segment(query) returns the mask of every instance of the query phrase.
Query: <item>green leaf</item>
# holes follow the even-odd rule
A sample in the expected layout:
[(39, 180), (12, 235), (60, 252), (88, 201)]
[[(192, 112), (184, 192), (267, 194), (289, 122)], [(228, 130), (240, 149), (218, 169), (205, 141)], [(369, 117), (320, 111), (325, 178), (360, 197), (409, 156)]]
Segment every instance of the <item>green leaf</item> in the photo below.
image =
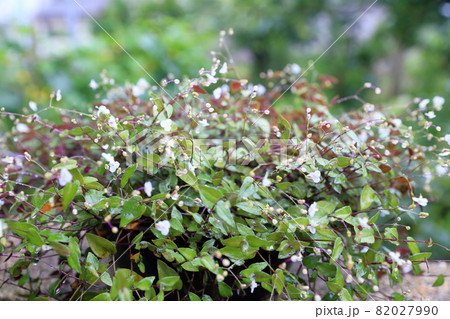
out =
[(237, 207), (249, 214), (252, 215), (257, 216), (261, 215), (261, 209), (259, 206), (255, 206), (253, 201), (246, 201), (244, 202), (239, 203), (235, 206)]
[(371, 217), (368, 223), (369, 225), (374, 224), (375, 224), (378, 219), (378, 218), (380, 214), (380, 212), (378, 212), (373, 216)]
[(421, 252), (423, 253), (418, 253), (413, 255), (409, 257), (409, 260), (414, 261), (422, 261), (426, 260), (430, 257), (432, 253), (430, 252)]
[(250, 235), (246, 237), (246, 238), (250, 246), (257, 247), (264, 247), (269, 246), (274, 243), (262, 239), (258, 237), (253, 235)]
[(321, 256), (311, 255), (309, 256), (305, 256), (307, 257), (303, 258), (303, 263), (305, 267), (311, 269), (316, 267), (318, 263), (321, 258)]
[(332, 213), (336, 207), (336, 202), (326, 201), (320, 201), (318, 202), (317, 203), (317, 207), (319, 211), (316, 213), (315, 218), (317, 219), (324, 216), (328, 215)]
[(420, 250), (416, 242), (413, 242), (416, 240), (412, 237), (407, 237), (407, 240), (410, 242), (407, 242), (408, 247), (413, 255), (416, 254), (420, 253)]
[(376, 192), (368, 185), (366, 185), (363, 189), (361, 194), (360, 201), (360, 209), (363, 210), (364, 210), (370, 207), (373, 202), (378, 196)]
[(104, 293), (99, 294), (90, 300), (91, 301), (112, 301), (112, 299), (110, 295), (111, 294), (106, 292)]
[(371, 244), (375, 242), (374, 235), (374, 230), (371, 228), (363, 228), (362, 231), (357, 233), (356, 236), (356, 240), (360, 243), (367, 243)]
[(178, 250), (187, 260), (191, 260), (195, 258), (197, 256), (197, 252), (194, 250), (190, 248), (178, 248)]
[(336, 159), (339, 167), (345, 167), (351, 164), (351, 160), (353, 159), (346, 157), (337, 157)]
[(186, 172), (188, 173), (179, 176), (179, 178), (188, 184), (188, 185), (196, 187), (198, 183), (198, 181), (194, 174), (190, 171)]
[(393, 239), (397, 240), (398, 238), (398, 232), (396, 228), (392, 227), (393, 228), (386, 227), (385, 230), (385, 238), (389, 239)]
[(329, 281), (326, 283), (328, 287), (331, 291), (335, 293), (339, 293), (343, 288), (344, 284), (344, 279), (340, 268), (338, 267), (336, 267), (336, 273), (335, 278), (331, 281)]
[(129, 178), (133, 175), (137, 168), (137, 164), (134, 165), (129, 167), (125, 170), (125, 171), (122, 177), (121, 182), (121, 188), (123, 188), (128, 182)]
[(173, 110), (173, 106), (171, 104), (167, 104), (166, 106), (165, 104), (165, 110), (167, 114), (167, 118), (170, 118), (172, 116)]
[(199, 185), (198, 188), (199, 188), (200, 196), (204, 205), (209, 208), (212, 208), (217, 202), (219, 200), (223, 197), (222, 193), (216, 189), (210, 187), (205, 185)]
[(70, 256), (70, 251), (68, 247), (64, 245), (57, 242), (50, 242), (49, 245), (60, 255), (66, 257)]
[(249, 197), (255, 193), (256, 191), (253, 186), (253, 183), (254, 181), (252, 177), (247, 176), (244, 180), (241, 186), (240, 190), (238, 194), (238, 198), (241, 199), (244, 197)]
[(337, 261), (342, 252), (344, 248), (344, 246), (341, 238), (339, 237), (337, 237), (334, 243), (333, 249), (330, 261), (330, 265), (331, 264)]
[(225, 297), (223, 298), (231, 297), (233, 294), (232, 290), (230, 286), (224, 282), (219, 282), (218, 285), (219, 292), (220, 296)]
[(126, 200), (120, 212), (121, 218), (119, 227), (124, 227), (131, 223), (134, 220), (142, 216), (146, 210), (146, 206), (144, 205), (140, 205), (137, 201), (133, 199)]
[(197, 295), (191, 292), (188, 292), (189, 297), (190, 301), (201, 301), (201, 298)]
[(291, 130), (291, 126), (289, 122), (282, 116), (280, 114), (279, 119), (279, 124), (286, 130), (282, 133), (281, 138), (284, 139), (289, 139)]
[(138, 289), (143, 290), (145, 291), (150, 289), (155, 279), (155, 277), (153, 276), (149, 277), (146, 277), (141, 280), (135, 284), (135, 287)]
[(127, 140), (129, 137), (130, 132), (128, 130), (124, 130), (120, 132), (119, 131), (119, 135), (123, 140)]
[(190, 262), (184, 262), (181, 266), (183, 269), (191, 272), (198, 272), (199, 270), (198, 266), (195, 266), (192, 262), (188, 261)]
[(218, 272), (217, 271), (216, 264), (214, 260), (210, 255), (206, 255), (206, 256), (201, 257), (200, 262), (201, 260), (201, 265), (208, 269), (210, 271), (214, 273)]
[(222, 181), (223, 177), (224, 177), (225, 173), (222, 169), (221, 171), (215, 173), (212, 177), (212, 182), (215, 187), (219, 186)]
[(284, 285), (285, 280), (284, 275), (282, 270), (278, 268), (275, 272), (272, 277), (272, 285), (276, 288), (277, 292), (277, 293), (281, 295), (283, 293)]
[(349, 216), (352, 212), (351, 208), (349, 206), (345, 206), (339, 209), (334, 212), (334, 216), (337, 218), (344, 219)]
[(94, 132), (96, 131), (90, 127), (84, 126), (86, 127), (79, 127), (72, 129), (68, 131), (68, 134), (74, 136), (80, 136)]
[(81, 252), (78, 243), (78, 239), (71, 237), (69, 240), (69, 247), (70, 255), (68, 258), (68, 262), (72, 269), (76, 270), (79, 273), (81, 273), (81, 268), (80, 264)]
[(234, 228), (236, 226), (235, 223), (233, 216), (233, 215), (230, 210), (226, 205), (224, 201), (220, 200), (221, 201), (217, 202), (216, 209), (217, 214), (219, 218), (220, 219), (224, 221), (225, 223)]
[(64, 187), (63, 192), (62, 198), (63, 208), (64, 210), (68, 210), (67, 209), (75, 196), (77, 194), (79, 187), (79, 181), (75, 181), (74, 183), (69, 183)]
[(157, 261), (157, 265), (158, 277), (159, 279), (157, 284), (160, 285), (161, 289), (165, 291), (175, 289), (179, 290), (181, 289), (183, 284), (177, 272), (162, 261), (158, 259)]
[(346, 288), (343, 288), (340, 293), (340, 297), (341, 301), (353, 301), (353, 298), (352, 297)]
[(100, 277), (101, 281), (107, 285), (110, 286), (112, 286), (112, 280), (110, 274), (106, 272), (104, 272)]
[(432, 286), (434, 287), (438, 287), (443, 285), (444, 281), (445, 281), (443, 276), (441, 273), (433, 284)]
[(108, 240), (102, 237), (90, 233), (86, 233), (86, 238), (88, 242), (90, 247), (94, 253), (96, 255), (100, 258), (105, 258), (113, 254), (118, 253), (114, 244)]
[(31, 243), (37, 246), (41, 246), (45, 244), (42, 238), (39, 233), (39, 229), (34, 225), (28, 223), (22, 222), (12, 222), (8, 224), (8, 225), (11, 230), (18, 235), (26, 239)]
[(157, 108), (158, 113), (159, 112), (164, 109), (164, 105), (161, 99), (157, 98), (156, 97), (153, 101)]

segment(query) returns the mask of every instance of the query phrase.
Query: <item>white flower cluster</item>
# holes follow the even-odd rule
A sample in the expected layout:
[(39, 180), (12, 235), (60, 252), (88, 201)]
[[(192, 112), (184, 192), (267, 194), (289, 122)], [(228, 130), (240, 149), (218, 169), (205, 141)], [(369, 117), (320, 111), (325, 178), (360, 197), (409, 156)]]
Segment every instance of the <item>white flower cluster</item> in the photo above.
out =
[(100, 105), (99, 109), (98, 107), (97, 116), (99, 117), (103, 116), (102, 115), (108, 118), (108, 122), (107, 123), (111, 128), (116, 129), (118, 128), (116, 118), (112, 115), (111, 114), (109, 109), (104, 105)]
[(140, 78), (135, 86), (132, 87), (132, 92), (133, 96), (138, 97), (142, 95), (150, 88), (150, 84), (143, 78)]
[(112, 174), (113, 173), (120, 167), (120, 163), (116, 161), (112, 155), (106, 153), (102, 153), (102, 157), (108, 162), (109, 170)]

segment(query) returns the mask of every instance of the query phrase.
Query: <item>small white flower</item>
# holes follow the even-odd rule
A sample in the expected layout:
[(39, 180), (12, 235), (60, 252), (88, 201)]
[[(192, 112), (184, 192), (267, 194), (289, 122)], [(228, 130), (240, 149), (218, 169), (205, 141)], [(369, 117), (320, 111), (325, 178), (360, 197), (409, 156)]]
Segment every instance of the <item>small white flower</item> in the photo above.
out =
[(114, 160), (114, 157), (111, 155), (106, 153), (102, 153), (102, 157), (108, 162), (110, 172), (113, 173), (120, 167), (120, 163)]
[(292, 75), (293, 74), (297, 74), (301, 72), (301, 67), (297, 64), (295, 63), (290, 65), (292, 66), (290, 67)]
[(251, 288), (250, 292), (253, 293), (255, 288), (259, 286), (258, 285), (254, 279), (252, 279), (250, 286), (250, 290)]
[(400, 119), (393, 119), (392, 122), (395, 126), (396, 127), (398, 128), (399, 127), (402, 125), (402, 120)]
[(370, 224), (369, 226), (368, 221), (369, 221), (367, 217), (363, 217), (365, 218), (358, 218), (358, 220), (360, 224), (360, 226), (362, 226), (364, 228), (370, 228)]
[(207, 120), (205, 119), (201, 120), (197, 123), (204, 127), (210, 126), (209, 125), (209, 124)]
[(170, 228), (170, 222), (168, 220), (164, 220), (155, 224), (155, 228), (160, 231), (162, 235), (167, 236), (169, 232)]
[(165, 131), (170, 132), (171, 130), (172, 124), (172, 120), (170, 119), (166, 119), (162, 121), (161, 121), (160, 125), (162, 126), (160, 127), (163, 127)]
[(424, 198), (421, 196), (419, 197), (412, 197), (413, 201), (417, 203), (421, 206), (427, 206), (428, 202), (428, 199)]
[(426, 107), (430, 101), (429, 99), (423, 99), (419, 104), (419, 109), (422, 110), (426, 109)]
[(436, 116), (434, 112), (435, 111), (430, 111), (424, 114), (430, 119), (432, 119), (436, 117)]
[(148, 182), (145, 182), (144, 186), (144, 190), (148, 197), (152, 197), (151, 196), (153, 189), (152, 183), (150, 181), (146, 181)]
[(138, 80), (137, 85), (132, 87), (132, 94), (137, 97), (144, 94), (146, 90), (150, 87), (149, 83), (143, 78), (142, 78)]
[(119, 168), (120, 164), (120, 163), (116, 161), (113, 161), (109, 163), (109, 169), (111, 173), (113, 173)]
[(113, 156), (107, 153), (102, 153), (102, 156), (106, 161), (111, 162), (115, 161)]
[(115, 117), (111, 115), (109, 118), (109, 120), (107, 124), (112, 128), (117, 130), (118, 127), (117, 124)]
[(262, 185), (265, 187), (270, 187), (272, 183), (268, 178), (269, 171), (266, 171), (265, 175), (262, 181)]
[(310, 225), (308, 227), (309, 231), (313, 234), (317, 233), (316, 232), (316, 227), (320, 225), (314, 220), (310, 220)]
[(224, 62), (223, 65), (219, 71), (219, 73), (224, 74), (228, 72), (228, 67), (226, 62)]
[(314, 296), (314, 300), (317, 301), (321, 301), (321, 296), (317, 294)]
[(141, 89), (141, 88), (137, 86), (133, 86), (132, 89), (132, 95), (136, 97), (137, 97), (145, 93), (145, 91)]
[(62, 186), (64, 186), (72, 181), (72, 175), (67, 168), (63, 167), (60, 172), (59, 183)]
[(439, 175), (437, 176), (442, 176), (446, 174), (447, 174), (448, 168), (438, 164), (438, 165), (435, 166), (436, 172)]
[(360, 251), (361, 253), (365, 253), (369, 250), (369, 246), (364, 246)]
[(397, 252), (390, 252), (389, 255), (392, 260), (397, 263), (398, 266), (402, 266), (404, 263), (404, 261), (400, 258), (400, 254)]
[(317, 202), (313, 202), (315, 203), (311, 204), (308, 210), (308, 215), (309, 213), (310, 217), (314, 217), (315, 213), (318, 211), (317, 206)]
[(98, 109), (97, 116), (100, 117), (102, 113), (103, 114), (106, 115), (110, 115), (110, 110), (104, 105), (100, 105), (100, 107)]
[(218, 79), (210, 74), (209, 73), (207, 74), (206, 75), (208, 79), (206, 83), (205, 81), (205, 85), (208, 86), (211, 84), (213, 84), (217, 83)]
[(413, 267), (412, 266), (412, 262), (409, 260), (407, 260), (404, 264), (402, 268), (402, 272), (405, 273), (410, 273), (408, 272), (412, 271)]
[(444, 139), (450, 146), (450, 134), (446, 134), (444, 138)]
[(29, 101), (29, 106), (32, 111), (35, 112), (37, 111), (37, 104), (33, 101)]
[(319, 183), (321, 178), (321, 172), (317, 170), (317, 171), (314, 172), (307, 175), (306, 177), (313, 180), (314, 183)]
[(137, 83), (137, 87), (138, 86), (145, 89), (150, 87), (150, 86), (146, 79), (144, 78), (140, 78)]
[(93, 90), (96, 90), (99, 86), (97, 82), (93, 79), (91, 79), (89, 83), (89, 87)]
[(375, 105), (370, 103), (365, 103), (363, 106), (364, 111), (367, 112), (373, 112), (375, 108)]
[(61, 101), (62, 98), (61, 91), (59, 88), (56, 92), (56, 101), (59, 101), (57, 102)]
[(196, 166), (194, 165), (190, 162), (189, 161), (188, 166), (189, 171), (193, 172), (194, 174), (195, 172)]
[(220, 99), (220, 98), (222, 94), (222, 89), (223, 88), (219, 87), (214, 90), (213, 91), (213, 95), (216, 100), (219, 99)]
[[(5, 204), (4, 200), (0, 200), (0, 207), (4, 205)], [(1, 220), (0, 219), (0, 221), (1, 221)]]
[(445, 150), (444, 148), (440, 154), (439, 152), (439, 156), (446, 156), (450, 155), (450, 150), (445, 148)]
[(433, 105), (439, 107), (440, 107), (445, 103), (445, 99), (443, 97), (439, 96), (435, 96), (433, 99)]
[(18, 123), (16, 126), (17, 131), (21, 133), (26, 133), (30, 132), (30, 131), (29, 127), (25, 124), (21, 123)]
[(259, 84), (257, 85), (256, 86), (256, 91), (259, 96), (264, 95), (266, 93), (266, 89), (263, 85)]

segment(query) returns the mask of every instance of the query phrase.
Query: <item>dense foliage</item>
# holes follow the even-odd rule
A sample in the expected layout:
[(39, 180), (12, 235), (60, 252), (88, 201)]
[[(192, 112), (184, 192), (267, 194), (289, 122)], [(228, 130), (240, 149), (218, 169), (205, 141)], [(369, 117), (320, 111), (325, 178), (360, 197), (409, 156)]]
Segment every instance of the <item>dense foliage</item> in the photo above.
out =
[[(30, 103), (29, 114), (0, 113), (14, 121), (14, 129), (2, 140), (0, 195), (1, 255), (13, 263), (6, 271), (9, 279), (2, 284), (15, 284), (28, 290), (30, 299), (46, 297), (61, 300), (182, 300), (271, 299), (303, 300), (404, 299), (403, 295), (388, 296), (378, 289), (379, 276), (389, 276), (392, 283), (400, 282), (405, 271), (419, 273), (418, 264), (425, 263), (431, 254), (420, 250), (418, 241), (408, 235), (410, 227), (402, 223), (402, 218), (425, 219), (428, 200), (416, 191), (417, 183), (428, 184), (434, 176), (446, 174), (449, 136), (440, 137), (439, 129), (431, 120), (444, 104), (443, 98), (419, 99), (407, 105), (400, 117), (390, 116), (384, 109), (363, 100), (359, 94), (366, 89), (381, 94), (380, 89), (367, 82), (354, 96), (328, 102), (323, 90), (336, 82), (332, 77), (319, 76), (317, 83), (299, 77), (301, 68), (293, 63), (281, 71), (262, 73), (262, 85), (238, 79), (232, 66), (214, 56), (213, 66), (192, 79), (165, 78), (159, 86), (151, 86), (144, 78), (132, 85), (117, 86), (105, 73), (90, 85), (97, 93), (97, 100), (88, 114), (62, 107), (66, 103), (59, 91), (53, 93), (48, 107)], [(329, 109), (350, 99), (361, 102), (361, 109), (336, 117), (330, 114)], [(289, 96), (297, 111), (280, 116), (270, 107), (280, 99)], [(55, 268), (49, 279), (30, 276), (29, 268), (36, 263)], [(59, 111), (63, 124), (55, 124), (39, 115), (50, 109)], [(59, 260), (57, 266), (46, 263), (47, 258), (56, 254)], [(431, 239), (421, 245), (435, 246)], [(419, 144), (424, 136), (427, 145)]]

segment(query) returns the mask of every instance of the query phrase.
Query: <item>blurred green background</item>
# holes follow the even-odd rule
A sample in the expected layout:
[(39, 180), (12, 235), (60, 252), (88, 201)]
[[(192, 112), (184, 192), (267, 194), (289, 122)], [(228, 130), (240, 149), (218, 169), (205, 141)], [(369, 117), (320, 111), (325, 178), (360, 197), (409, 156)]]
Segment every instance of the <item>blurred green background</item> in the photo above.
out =
[[(431, 98), (437, 95), (444, 97), (447, 102), (435, 122), (449, 134), (450, 100), (450, 2), (439, 0), (381, 0), (377, 1), (357, 0), (223, 0), (219, 1), (191, 0), (0, 0), (0, 63), (2, 74), (0, 78), (0, 105), (11, 111), (19, 112), (32, 100), (41, 105), (48, 104), (49, 92), (61, 88), (67, 107), (86, 107), (95, 97), (88, 85), (91, 79), (99, 80), (99, 74), (104, 70), (119, 83), (134, 82), (147, 75), (112, 39), (81, 10), (77, 3), (81, 6), (156, 79), (160, 80), (168, 74), (195, 76), (200, 68), (210, 66), (210, 50), (219, 51), (219, 31), (234, 28), (234, 36), (227, 40), (240, 76), (257, 83), (261, 71), (282, 69), (287, 63), (296, 63), (304, 69), (327, 49), (369, 6), (373, 5), (317, 62), (314, 67), (317, 72), (335, 77), (340, 81), (328, 93), (330, 97), (352, 95), (368, 80), (382, 89), (382, 95), (368, 95), (372, 102), (399, 108), (416, 97)], [(441, 178), (435, 182), (434, 202), (429, 205), (430, 219), (423, 220), (414, 227), (417, 239), (427, 240), (431, 235), (435, 241), (450, 246), (450, 197), (445, 196), (450, 188), (449, 178)], [(450, 255), (440, 248), (433, 257), (449, 259)], [(277, 106), (284, 106), (281, 98)]]

